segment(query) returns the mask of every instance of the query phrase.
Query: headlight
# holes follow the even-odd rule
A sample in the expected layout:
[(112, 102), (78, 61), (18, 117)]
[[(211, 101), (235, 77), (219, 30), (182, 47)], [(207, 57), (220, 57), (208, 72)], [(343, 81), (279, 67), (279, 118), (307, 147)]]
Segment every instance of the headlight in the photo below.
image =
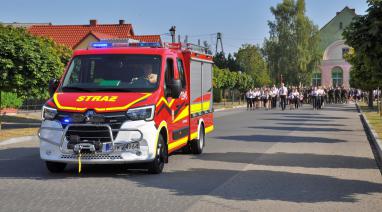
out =
[(57, 109), (51, 108), (52, 107), (43, 106), (42, 111), (42, 120), (53, 120), (55, 117), (57, 113)]
[(155, 111), (155, 106), (153, 105), (149, 106), (142, 107), (129, 109), (127, 112), (127, 118), (130, 120), (144, 120), (149, 121), (153, 120)]

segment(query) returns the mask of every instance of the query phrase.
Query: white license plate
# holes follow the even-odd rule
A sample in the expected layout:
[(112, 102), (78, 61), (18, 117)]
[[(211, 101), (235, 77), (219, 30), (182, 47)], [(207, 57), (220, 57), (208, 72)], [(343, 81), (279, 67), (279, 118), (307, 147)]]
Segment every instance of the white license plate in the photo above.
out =
[(135, 142), (137, 143), (117, 144), (119, 143), (115, 144), (114, 145), (114, 150), (119, 151), (123, 151), (134, 150), (139, 149), (139, 143)]

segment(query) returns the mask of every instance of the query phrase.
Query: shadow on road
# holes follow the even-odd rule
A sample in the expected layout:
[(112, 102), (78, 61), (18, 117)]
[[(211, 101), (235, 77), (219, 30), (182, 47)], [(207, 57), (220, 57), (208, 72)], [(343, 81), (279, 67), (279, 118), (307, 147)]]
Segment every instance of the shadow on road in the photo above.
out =
[(299, 136), (292, 136), (286, 135), (288, 136), (280, 135), (234, 135), (230, 136), (218, 136), (213, 138), (218, 139), (233, 141), (257, 142), (271, 142), (292, 143), (337, 143), (346, 142), (346, 140), (330, 138), (319, 137)]
[(326, 122), (331, 122), (334, 120), (326, 119), (318, 119), (310, 118), (312, 119), (302, 118), (267, 118), (263, 119), (258, 119), (261, 120), (274, 121), (278, 121), (295, 122), (323, 122), (328, 123)]
[(212, 161), (217, 161), (235, 163), (241, 163), (261, 165), (274, 166), (304, 167), (307, 168), (341, 168), (364, 169), (378, 169), (375, 160), (369, 158), (338, 155), (324, 155), (305, 153), (306, 154), (290, 153), (285, 153), (281, 152), (275, 153), (259, 153), (237, 152), (229, 152), (225, 153), (205, 153), (197, 157), (192, 158), (194, 159)]
[[(118, 187), (124, 186), (121, 180), (133, 181), (137, 186), (144, 188), (164, 189), (169, 191), (174, 195), (193, 196), (206, 195), (213, 196), (229, 200), (247, 200), (251, 201), (262, 200), (276, 200), (300, 203), (309, 203), (333, 201), (338, 202), (357, 202), (356, 194), (369, 194), (382, 191), (382, 184), (375, 183), (358, 180), (352, 180), (340, 179), (328, 176), (308, 174), (292, 173), (283, 171), (251, 170), (244, 171), (200, 168), (193, 168), (185, 170), (166, 171), (160, 175), (149, 175), (141, 171), (127, 171), (125, 166), (84, 166), (83, 173), (79, 176), (76, 172), (75, 167), (71, 166), (63, 174), (49, 174), (45, 168), (44, 164), (38, 157), (38, 148), (15, 148), (11, 149), (0, 150), (0, 179), (22, 179), (43, 180), (47, 183), (69, 183), (65, 179), (89, 178), (118, 179)], [(347, 167), (345, 163), (334, 162), (338, 160), (353, 162), (358, 161), (359, 168), (363, 166), (370, 167), (372, 162), (363, 158), (350, 158), (339, 156), (328, 156), (291, 154), (292, 159), (284, 161), (287, 157), (287, 153), (277, 153), (273, 155), (265, 155), (265, 157), (276, 157), (276, 159), (266, 162), (261, 158), (260, 163), (275, 165), (291, 165), (296, 164), (302, 166), (329, 166), (330, 168)], [(234, 153), (207, 154), (198, 158), (202, 160), (218, 160), (236, 162), (245, 162), (252, 161), (256, 154)], [(30, 156), (30, 152), (37, 153)], [(320, 162), (312, 162), (316, 159)], [(328, 164), (330, 161), (335, 164)]]
[[(347, 126), (343, 124), (339, 124), (323, 123), (304, 123), (304, 126), (325, 126), (329, 127), (330, 126), (336, 127)], [(280, 125), (287, 126), (301, 126), (301, 123), (289, 122), (279, 122), (274, 124)]]
[(350, 119), (346, 117), (337, 117), (323, 116), (319, 116), (303, 115), (284, 115), (284, 117), (289, 118), (294, 118), (309, 119), (309, 120), (312, 119), (330, 119), (328, 120), (337, 119)]
[(294, 127), (296, 126), (288, 127), (270, 126), (254, 126), (248, 128), (258, 129), (275, 130), (281, 131), (279, 130), (286, 131), (307, 131), (318, 132), (316, 131), (323, 132), (335, 132), (348, 131), (352, 131), (352, 130), (333, 128), (323, 128), (305, 127)]

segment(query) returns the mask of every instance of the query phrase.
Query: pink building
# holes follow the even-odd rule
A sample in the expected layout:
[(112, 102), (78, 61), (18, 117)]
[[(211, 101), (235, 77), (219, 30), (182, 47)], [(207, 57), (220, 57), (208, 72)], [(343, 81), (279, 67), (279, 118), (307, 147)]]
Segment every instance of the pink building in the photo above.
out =
[(345, 7), (342, 11), (338, 12), (334, 18), (328, 23), (320, 29), (320, 38), (321, 40), (320, 47), (323, 52), (323, 57), (320, 66), (319, 65), (320, 72), (315, 73), (313, 74), (312, 83), (314, 85), (320, 85), (328, 87), (332, 86), (334, 87), (339, 86), (343, 86), (349, 89), (350, 70), (351, 66), (344, 58), (344, 54), (349, 51), (349, 46), (346, 45), (342, 35), (344, 29), (350, 24), (352, 20), (356, 15), (355, 10)]

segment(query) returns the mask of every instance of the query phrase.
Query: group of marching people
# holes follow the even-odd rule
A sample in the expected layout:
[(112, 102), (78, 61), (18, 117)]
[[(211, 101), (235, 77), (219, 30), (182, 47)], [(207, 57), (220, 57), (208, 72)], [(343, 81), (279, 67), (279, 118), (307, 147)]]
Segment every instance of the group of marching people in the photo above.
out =
[(322, 109), (325, 104), (332, 104), (347, 103), (350, 101), (358, 101), (366, 95), (359, 89), (346, 89), (343, 87), (330, 87), (328, 88), (320, 86), (314, 87), (300, 87), (302, 88), (291, 86), (287, 88), (282, 82), (279, 88), (274, 85), (271, 87), (254, 88), (247, 91), (245, 95), (247, 102), (247, 110), (253, 110), (261, 108), (265, 108), (267, 111), (277, 107), (277, 102), (279, 102), (279, 107), (283, 110), (285, 110), (288, 104), (290, 109), (297, 109), (303, 106), (303, 104), (311, 104), (314, 110)]
[(277, 88), (274, 84), (273, 87), (268, 87), (256, 88), (248, 90), (245, 95), (247, 102), (247, 110), (253, 110), (261, 108), (265, 108), (266, 110), (270, 110), (276, 108), (279, 99), (279, 106), (285, 111), (286, 105), (290, 105), (290, 109), (297, 109), (303, 105), (304, 96), (300, 93), (298, 88), (292, 86), (290, 90), (282, 83), (280, 88)]

